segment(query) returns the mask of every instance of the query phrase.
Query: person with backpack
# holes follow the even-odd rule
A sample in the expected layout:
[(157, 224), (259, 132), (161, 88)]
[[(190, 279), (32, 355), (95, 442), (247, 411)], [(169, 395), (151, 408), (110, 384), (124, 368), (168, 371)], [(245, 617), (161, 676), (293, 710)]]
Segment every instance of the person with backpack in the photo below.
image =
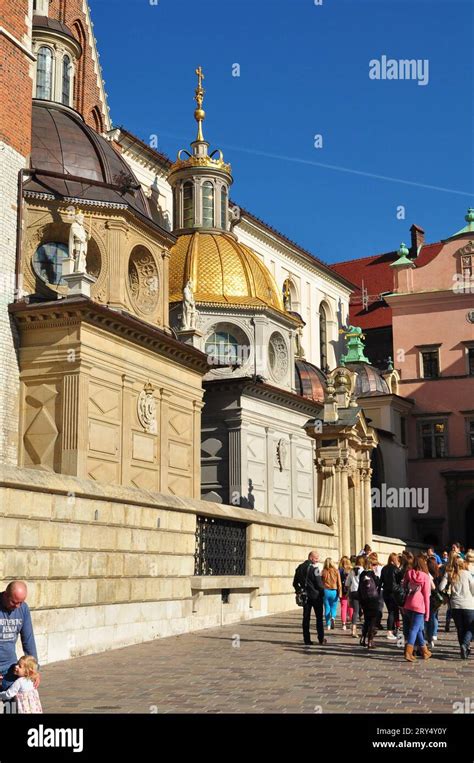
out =
[(375, 648), (374, 641), (376, 633), (377, 622), (379, 610), (379, 589), (380, 579), (376, 574), (376, 570), (378, 566), (377, 554), (371, 554), (365, 557), (364, 569), (360, 575), (358, 592), (359, 594), (359, 603), (363, 611), (364, 617), (364, 623), (360, 643), (367, 646), (368, 649)]
[(393, 594), (394, 590), (400, 582), (401, 578), (399, 569), (400, 565), (398, 554), (394, 552), (389, 555), (387, 563), (381, 570), (380, 583), (384, 602), (388, 610), (387, 625), (387, 632), (386, 637), (390, 640), (398, 640), (394, 632), (395, 628), (395, 623), (399, 618), (399, 609)]
[(364, 558), (363, 554), (356, 557), (354, 568), (349, 573), (345, 581), (345, 587), (348, 594), (349, 602), (349, 607), (352, 608), (352, 614), (351, 623), (352, 627), (351, 636), (355, 638), (357, 637), (357, 625), (360, 619), (360, 613), (359, 596), (358, 592), (360, 575), (363, 570)]
[(308, 554), (308, 559), (296, 568), (293, 582), (293, 586), (297, 595), (300, 594), (304, 600), (303, 607), (303, 617), (302, 624), (304, 644), (309, 647), (315, 643), (311, 640), (310, 629), (311, 614), (313, 609), (316, 617), (316, 626), (319, 645), (327, 643), (324, 633), (323, 612), (324, 588), (319, 567), (319, 555), (317, 551), (313, 550)]
[(414, 649), (415, 644), (420, 647), (423, 659), (429, 659), (432, 655), (425, 643), (424, 636), (424, 623), (429, 621), (430, 609), (431, 579), (428, 572), (427, 562), (420, 553), (414, 560), (412, 568), (407, 571), (402, 581), (407, 593), (403, 608), (408, 621), (408, 634), (405, 645), (404, 656), (406, 660), (411, 662), (415, 661)]
[(471, 642), (474, 637), (474, 579), (467, 565), (460, 555), (454, 554), (451, 557), (438, 590), (443, 591), (449, 586), (451, 591), (450, 596), (451, 609), (457, 632), (461, 655), (461, 659), (468, 659), (471, 649)]

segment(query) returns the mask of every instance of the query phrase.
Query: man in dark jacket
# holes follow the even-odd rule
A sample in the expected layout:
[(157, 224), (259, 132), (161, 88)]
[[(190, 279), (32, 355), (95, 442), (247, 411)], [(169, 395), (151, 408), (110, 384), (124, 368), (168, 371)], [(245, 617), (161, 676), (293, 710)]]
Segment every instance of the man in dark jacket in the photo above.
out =
[(310, 627), (311, 613), (313, 608), (316, 616), (316, 625), (319, 645), (328, 643), (324, 636), (323, 605), (324, 586), (321, 579), (320, 570), (318, 565), (319, 559), (319, 555), (317, 551), (313, 550), (308, 554), (308, 559), (296, 568), (293, 584), (296, 593), (304, 591), (307, 595), (307, 601), (303, 608), (303, 620), (302, 624), (304, 641), (305, 645), (309, 646), (313, 644), (310, 635)]

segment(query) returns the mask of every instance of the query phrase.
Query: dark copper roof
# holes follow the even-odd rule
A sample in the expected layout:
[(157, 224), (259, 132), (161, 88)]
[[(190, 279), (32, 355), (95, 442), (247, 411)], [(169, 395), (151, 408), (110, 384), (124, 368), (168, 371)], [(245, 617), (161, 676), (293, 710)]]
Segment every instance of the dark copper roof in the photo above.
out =
[(362, 362), (346, 363), (347, 368), (357, 373), (355, 388), (355, 393), (356, 397), (362, 397), (379, 395), (384, 394), (391, 394), (388, 385), (378, 369), (367, 363)]
[(313, 401), (320, 402), (324, 402), (324, 397), (326, 385), (325, 374), (318, 368), (305, 360), (297, 359), (295, 362), (295, 385), (297, 394)]
[(75, 41), (78, 46), (81, 47), (79, 41), (74, 36), (71, 30), (64, 24), (58, 20), (53, 18), (50, 18), (46, 16), (34, 15), (33, 18), (33, 27), (46, 29), (66, 36)]
[(73, 110), (51, 102), (33, 101), (31, 167), (36, 171), (33, 177), (25, 183), (25, 190), (52, 193), (56, 196), (79, 198), (94, 201), (125, 204), (147, 217), (151, 217), (146, 198), (134, 174), (112, 145), (84, 122), (78, 113)]

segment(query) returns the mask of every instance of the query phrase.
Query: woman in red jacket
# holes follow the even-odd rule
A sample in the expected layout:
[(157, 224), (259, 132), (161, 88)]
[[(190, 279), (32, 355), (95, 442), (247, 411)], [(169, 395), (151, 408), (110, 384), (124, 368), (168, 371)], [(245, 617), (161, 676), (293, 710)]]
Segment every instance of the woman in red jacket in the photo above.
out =
[(405, 575), (403, 581), (407, 594), (404, 605), (404, 610), (409, 620), (409, 629), (404, 656), (407, 661), (414, 661), (416, 658), (413, 652), (415, 644), (421, 648), (423, 659), (429, 659), (432, 655), (425, 643), (424, 636), (424, 623), (428, 622), (430, 614), (430, 604), (431, 582), (426, 561), (420, 554), (414, 560), (412, 569), (408, 570)]

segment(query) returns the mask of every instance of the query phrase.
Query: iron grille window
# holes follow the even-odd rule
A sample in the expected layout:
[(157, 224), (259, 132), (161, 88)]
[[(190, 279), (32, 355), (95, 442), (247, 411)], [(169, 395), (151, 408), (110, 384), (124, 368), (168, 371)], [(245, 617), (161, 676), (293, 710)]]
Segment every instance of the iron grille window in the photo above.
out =
[(246, 561), (246, 524), (211, 517), (197, 516), (195, 556), (195, 575), (245, 575)]
[(439, 377), (439, 357), (438, 350), (433, 351), (422, 351), (423, 367), (423, 378), (435, 378)]

